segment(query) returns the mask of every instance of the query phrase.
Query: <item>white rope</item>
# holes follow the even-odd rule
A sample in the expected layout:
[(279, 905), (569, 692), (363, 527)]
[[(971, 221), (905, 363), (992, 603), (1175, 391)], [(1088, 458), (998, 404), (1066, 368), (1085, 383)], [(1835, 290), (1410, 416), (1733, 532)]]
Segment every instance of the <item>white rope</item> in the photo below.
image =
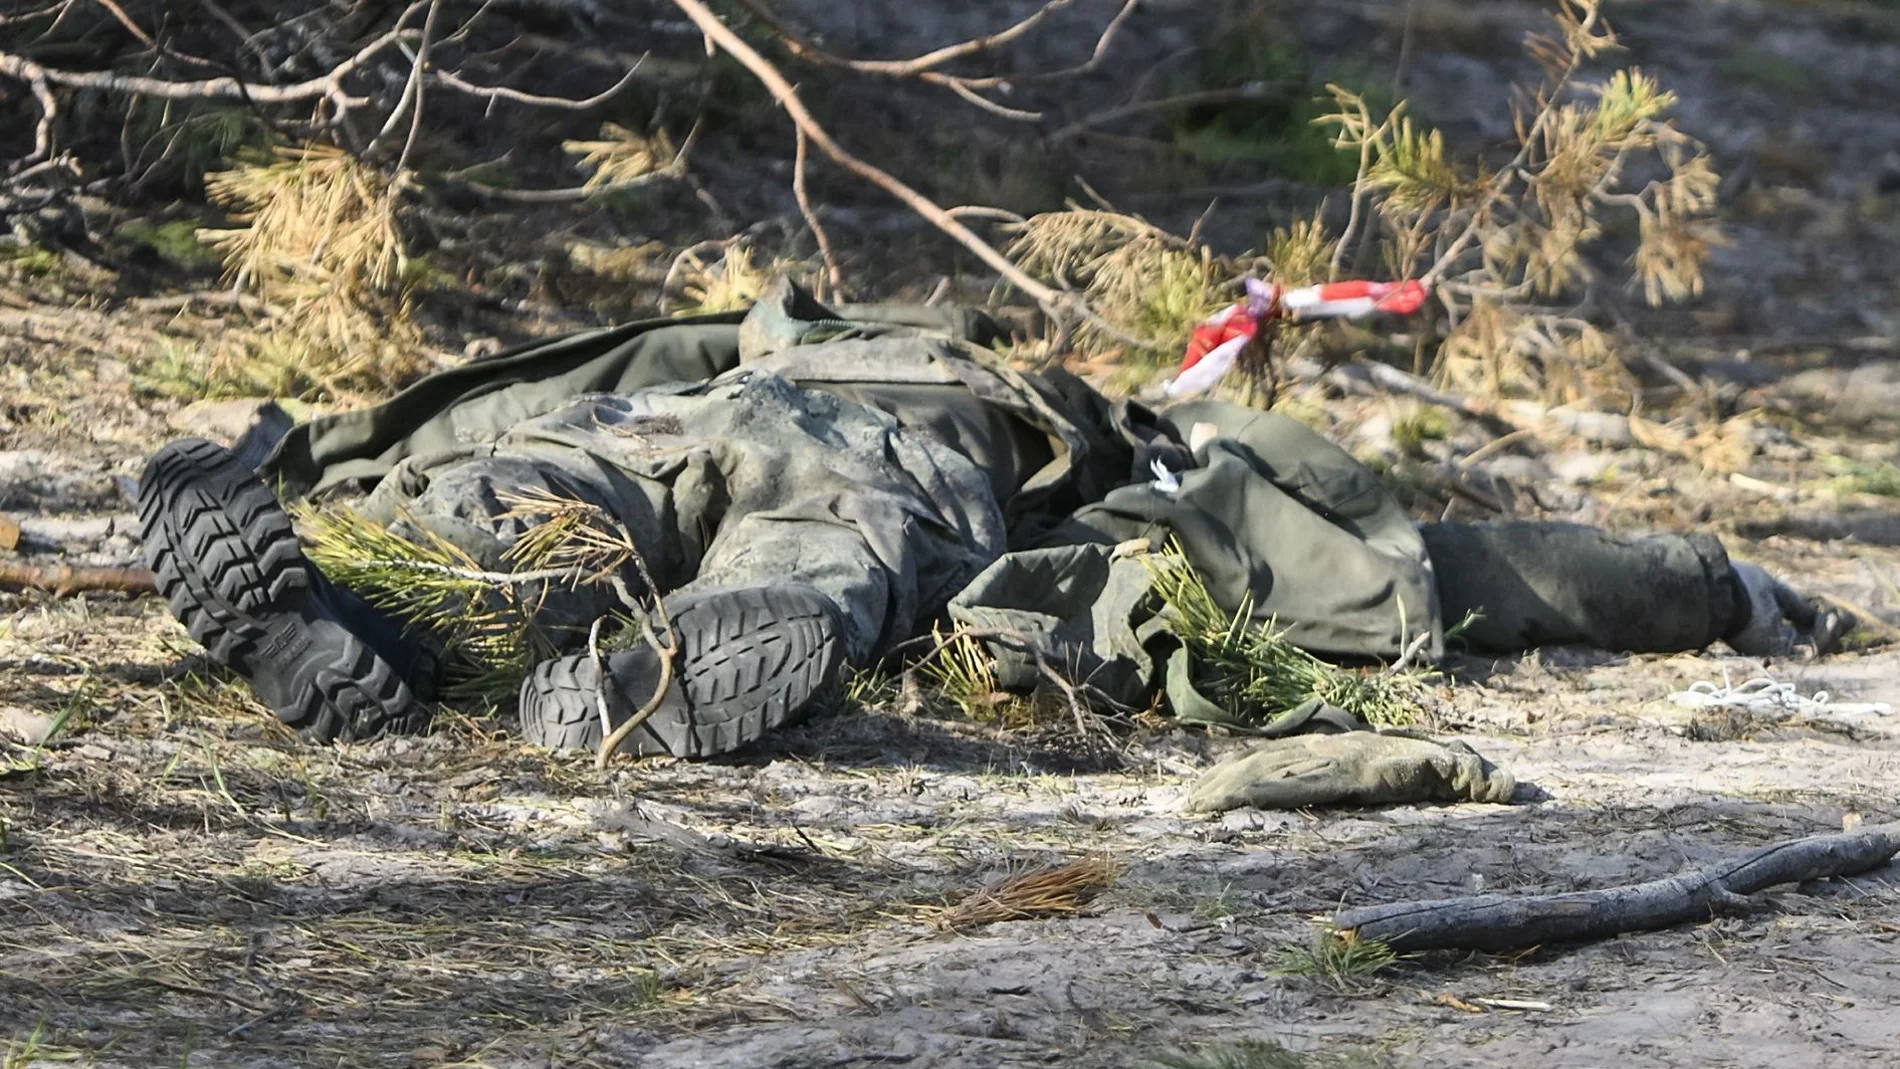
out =
[(1149, 484), (1154, 490), (1168, 496), (1174, 496), (1180, 491), (1181, 485), (1178, 476), (1166, 466), (1162, 459), (1157, 457), (1151, 460), (1150, 467), (1156, 478)]
[(1875, 702), (1835, 702), (1827, 691), (1821, 689), (1810, 696), (1802, 696), (1794, 683), (1779, 682), (1767, 676), (1754, 677), (1734, 685), (1724, 671), (1724, 681), (1719, 685), (1711, 681), (1696, 681), (1685, 690), (1672, 693), (1667, 697), (1672, 704), (1691, 709), (1731, 708), (1753, 711), (1777, 711), (1826, 716), (1891, 715), (1891, 704)]

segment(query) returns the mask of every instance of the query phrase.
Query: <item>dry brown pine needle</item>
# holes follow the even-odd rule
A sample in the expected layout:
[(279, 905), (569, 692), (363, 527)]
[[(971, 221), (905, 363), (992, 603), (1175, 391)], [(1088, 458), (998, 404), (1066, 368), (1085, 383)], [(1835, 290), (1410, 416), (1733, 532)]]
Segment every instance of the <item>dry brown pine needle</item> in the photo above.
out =
[(1012, 876), (979, 890), (937, 916), (936, 923), (944, 930), (961, 930), (1004, 921), (1077, 915), (1082, 907), (1109, 887), (1120, 871), (1120, 865), (1105, 857), (1092, 857), (1060, 865), (1045, 866)]

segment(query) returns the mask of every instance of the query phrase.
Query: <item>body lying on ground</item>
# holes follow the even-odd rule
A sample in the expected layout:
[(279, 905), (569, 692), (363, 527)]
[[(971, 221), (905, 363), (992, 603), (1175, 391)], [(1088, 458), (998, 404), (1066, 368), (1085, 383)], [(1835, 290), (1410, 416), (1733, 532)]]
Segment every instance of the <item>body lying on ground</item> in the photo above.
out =
[[(985, 638), (1003, 684), (1029, 687), (1049, 664), (1102, 700), (1144, 706), (1177, 642), (1153, 604), (1154, 569), (1129, 547), (1179, 553), (1224, 610), (1274, 624), (1292, 644), (1332, 660), (1443, 656), (1446, 623), (1470, 620), (1462, 639), (1477, 651), (1507, 652), (1564, 642), (1628, 651), (1694, 650), (1724, 639), (1745, 652), (1780, 652), (1802, 630), (1827, 643), (1840, 626), (1702, 533), (1628, 538), (1569, 523), (1414, 524), (1371, 472), (1305, 426), (1281, 415), (1201, 400), (1159, 410), (1107, 399), (1067, 372), (1019, 373), (989, 351), (1001, 332), (981, 314), (910, 306), (824, 307), (785, 284), (748, 314), (632, 324), (550, 340), (433, 375), (382, 405), (293, 427), (257, 469), (203, 440), (174, 443), (153, 459), (140, 489), (147, 555), (175, 612), (215, 658), (242, 673), (286, 722), (314, 740), (358, 739), (425, 726), (433, 663), (413, 634), (310, 565), (278, 500), (360, 496), (352, 507), (402, 537), (446, 540), (487, 570), (510, 571), (509, 551), (536, 523), (522, 500), (584, 501), (630, 535), (640, 554), (608, 582), (542, 584), (534, 622), (563, 652), (536, 665), (520, 689), (521, 724), (529, 741), (561, 748), (598, 746), (606, 727), (642, 717), (623, 749), (694, 757), (730, 751), (800, 714), (845, 665), (868, 666), (945, 618)], [(587, 648), (595, 622), (622, 611), (627, 595), (662, 595), (672, 634), (605, 654)]]

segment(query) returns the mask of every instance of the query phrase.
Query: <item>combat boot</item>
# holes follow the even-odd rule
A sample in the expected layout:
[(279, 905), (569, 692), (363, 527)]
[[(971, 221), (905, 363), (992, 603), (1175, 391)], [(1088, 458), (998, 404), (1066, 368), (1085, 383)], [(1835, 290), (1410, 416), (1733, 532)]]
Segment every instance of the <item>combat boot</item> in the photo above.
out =
[(316, 742), (365, 740), (387, 732), (412, 733), (425, 729), (433, 711), (412, 689), (412, 682), (428, 687), (433, 662), (396, 620), (326, 578), (303, 554), (290, 520), (271, 491), (232, 452), (204, 439), (187, 439), (168, 444), (149, 462), (138, 488), (144, 558), (172, 612), (216, 662), (231, 667), (280, 718), (303, 737)]
[[(621, 753), (708, 757), (738, 749), (802, 715), (835, 680), (845, 660), (842, 623), (833, 602), (809, 586), (790, 584), (691, 593), (666, 600), (676, 653), (671, 678), (655, 710), (620, 744)], [(598, 749), (604, 736), (601, 708), (616, 729), (649, 703), (661, 683), (662, 654), (643, 640), (632, 648), (595, 657), (587, 652), (538, 664), (520, 688), (519, 713), (526, 741), (556, 750)]]

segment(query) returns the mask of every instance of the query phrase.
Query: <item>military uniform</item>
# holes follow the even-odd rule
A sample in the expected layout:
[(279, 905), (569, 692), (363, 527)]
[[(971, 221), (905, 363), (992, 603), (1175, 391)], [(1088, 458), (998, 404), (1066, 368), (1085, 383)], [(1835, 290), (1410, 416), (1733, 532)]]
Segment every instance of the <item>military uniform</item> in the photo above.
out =
[[(1118, 700), (1134, 701), (1153, 687), (1169, 641), (1147, 593), (1150, 569), (1118, 546), (1176, 544), (1222, 606), (1274, 622), (1297, 645), (1330, 658), (1393, 658), (1411, 646), (1440, 656), (1446, 623), (1479, 614), (1463, 637), (1477, 649), (1510, 650), (1571, 641), (1624, 650), (1698, 649), (1732, 631), (1743, 611), (1721, 545), (1705, 535), (1627, 539), (1567, 524), (1413, 525), (1373, 474), (1337, 447), (1287, 417), (1215, 402), (1188, 402), (1160, 412), (1104, 398), (1065, 372), (1017, 373), (988, 351), (997, 328), (979, 314), (910, 307), (823, 307), (784, 287), (747, 315), (644, 322), (542, 342), (433, 376), (379, 407), (322, 418), (295, 429), (261, 470), (293, 496), (371, 486), (364, 510), (387, 523), (427, 527), (493, 568), (524, 528), (505, 514), (508, 495), (532, 488), (584, 499), (605, 508), (633, 532), (662, 589), (688, 591), (795, 581), (820, 591), (841, 613), (849, 660), (866, 664), (943, 614), (992, 634), (1005, 683), (1032, 683), (1038, 654)], [(610, 606), (606, 592), (585, 590), (549, 598), (544, 623), (573, 637)], [(1212, 423), (1219, 435), (1190, 452), (1188, 429)]]

